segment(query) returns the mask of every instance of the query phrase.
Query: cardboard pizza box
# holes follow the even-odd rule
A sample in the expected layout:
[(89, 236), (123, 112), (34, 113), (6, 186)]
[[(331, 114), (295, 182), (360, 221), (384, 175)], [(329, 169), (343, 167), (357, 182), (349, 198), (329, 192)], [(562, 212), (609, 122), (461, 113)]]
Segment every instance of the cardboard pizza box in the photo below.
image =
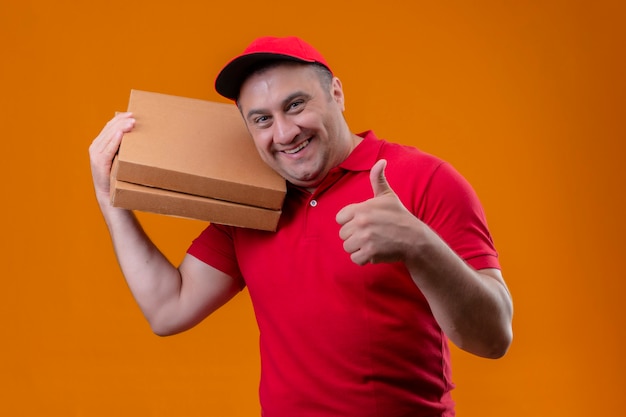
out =
[(137, 90), (131, 90), (128, 108), (137, 120), (132, 132), (125, 134), (119, 150), (117, 180), (129, 183), (273, 210), (280, 210), (286, 193), (286, 181), (263, 162), (258, 154), (239, 111), (235, 105)]

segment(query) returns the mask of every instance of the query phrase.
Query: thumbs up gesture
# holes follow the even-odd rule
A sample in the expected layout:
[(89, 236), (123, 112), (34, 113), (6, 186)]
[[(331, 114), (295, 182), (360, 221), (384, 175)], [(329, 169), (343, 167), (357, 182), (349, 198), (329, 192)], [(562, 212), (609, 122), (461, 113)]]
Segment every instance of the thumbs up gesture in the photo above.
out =
[(343, 246), (345, 251), (350, 254), (352, 261), (360, 266), (369, 263), (392, 262), (404, 260), (414, 241), (414, 229), (422, 225), (421, 221), (406, 209), (388, 183), (385, 174), (386, 160), (378, 160), (370, 172), (370, 180), (374, 196), (370, 199), (363, 202), (349, 205), (340, 210), (336, 217), (336, 221), (341, 225), (339, 235), (344, 242)]

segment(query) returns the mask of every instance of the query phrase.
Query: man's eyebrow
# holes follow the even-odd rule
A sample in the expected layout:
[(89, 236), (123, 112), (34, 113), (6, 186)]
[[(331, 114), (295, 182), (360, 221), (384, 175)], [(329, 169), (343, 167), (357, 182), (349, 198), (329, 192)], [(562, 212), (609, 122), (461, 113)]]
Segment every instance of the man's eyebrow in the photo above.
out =
[[(282, 107), (286, 107), (290, 102), (299, 97), (312, 98), (310, 94), (303, 91), (297, 91), (292, 93), (285, 98), (282, 102)], [(252, 109), (247, 113), (246, 118), (248, 119), (256, 114), (266, 114), (270, 111), (262, 108)]]
[(310, 94), (303, 91), (296, 91), (285, 98), (282, 103), (283, 107), (285, 107), (295, 99), (301, 97), (309, 99), (311, 96)]
[(250, 119), (253, 115), (258, 114), (263, 114), (267, 113), (267, 111), (263, 109), (252, 109), (247, 113), (246, 118), (246, 119)]

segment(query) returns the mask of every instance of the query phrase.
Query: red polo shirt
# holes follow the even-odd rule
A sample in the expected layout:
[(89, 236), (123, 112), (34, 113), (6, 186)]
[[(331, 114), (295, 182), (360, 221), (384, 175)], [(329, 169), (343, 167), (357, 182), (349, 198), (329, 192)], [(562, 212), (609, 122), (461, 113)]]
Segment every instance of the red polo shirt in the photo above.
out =
[(473, 268), (500, 268), (480, 203), (472, 188), (449, 164), (413, 148), (378, 140), (372, 132), (365, 132), (363, 140), (340, 166), (332, 170), (314, 194), (290, 185), (277, 232), (273, 233), (211, 224), (189, 247), (190, 254), (239, 280), (248, 287), (260, 331), (261, 374), (260, 399), (264, 417), (347, 417), (454, 416), (447, 340), (434, 319), (425, 299), (401, 263), (357, 266), (343, 249), (335, 216), (346, 205), (373, 198), (368, 172), (378, 159), (387, 159), (386, 178), (407, 208), (432, 228)]

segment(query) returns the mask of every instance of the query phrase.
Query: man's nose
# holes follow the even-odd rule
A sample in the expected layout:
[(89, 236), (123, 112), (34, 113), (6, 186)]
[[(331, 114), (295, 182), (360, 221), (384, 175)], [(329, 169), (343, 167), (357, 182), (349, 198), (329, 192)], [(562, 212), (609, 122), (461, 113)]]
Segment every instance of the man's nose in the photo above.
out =
[(274, 121), (274, 142), (280, 144), (286, 145), (294, 141), (294, 140), (298, 135), (301, 131), (297, 124), (294, 121), (287, 117), (276, 117)]

